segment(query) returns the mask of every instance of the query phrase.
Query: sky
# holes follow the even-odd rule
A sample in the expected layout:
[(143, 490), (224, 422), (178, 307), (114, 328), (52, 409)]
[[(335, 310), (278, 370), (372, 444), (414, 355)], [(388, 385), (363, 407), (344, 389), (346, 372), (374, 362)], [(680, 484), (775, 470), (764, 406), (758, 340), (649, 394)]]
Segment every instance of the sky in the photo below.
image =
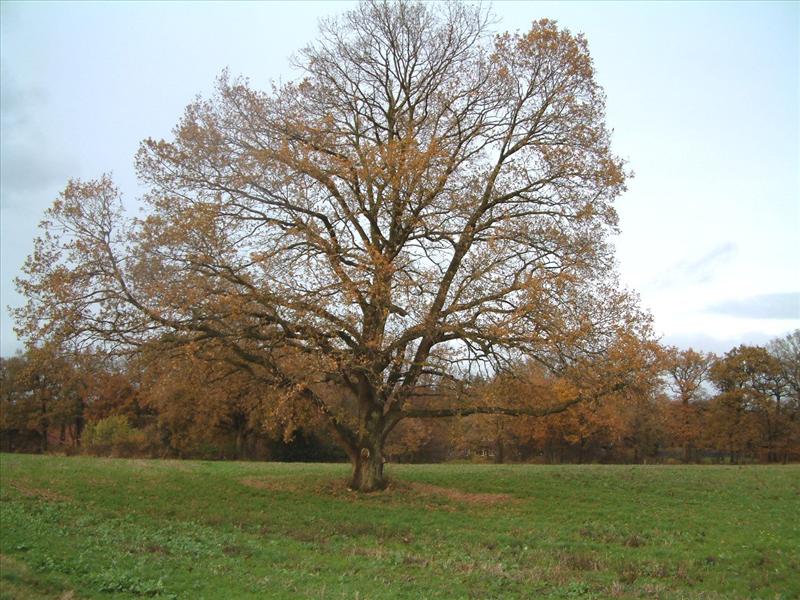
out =
[[(612, 147), (635, 174), (617, 205), (621, 230), (616, 243), (621, 283), (640, 294), (642, 306), (653, 314), (655, 330), (665, 343), (722, 353), (739, 344), (761, 344), (800, 327), (800, 3), (696, 2), (492, 2), (497, 31), (528, 30), (532, 21), (545, 17), (587, 37), (599, 82), (607, 93), (607, 123), (613, 131)], [(289, 57), (316, 37), (318, 19), (353, 7), (351, 2), (152, 2), (3, 2), (0, 6), (0, 355), (7, 356), (22, 348), (6, 306), (23, 304), (12, 283), (32, 247), (42, 215), (71, 177), (90, 179), (110, 172), (132, 207), (140, 193), (132, 159), (142, 138), (167, 138), (186, 106), (198, 95), (208, 95), (222, 70), (249, 78), (255, 88), (294, 78)]]

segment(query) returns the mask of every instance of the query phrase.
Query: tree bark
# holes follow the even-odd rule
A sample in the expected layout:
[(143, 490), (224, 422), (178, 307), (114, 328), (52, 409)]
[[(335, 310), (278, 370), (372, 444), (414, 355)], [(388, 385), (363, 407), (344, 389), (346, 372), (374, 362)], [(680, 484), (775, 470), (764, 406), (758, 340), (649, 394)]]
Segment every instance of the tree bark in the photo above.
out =
[(244, 436), (242, 429), (237, 428), (235, 436), (235, 456), (236, 460), (243, 460)]
[(387, 487), (383, 472), (383, 440), (378, 436), (371, 436), (371, 439), (351, 459), (353, 469), (349, 487), (360, 492), (372, 492), (381, 490)]
[(495, 443), (496, 448), (495, 455), (495, 461), (494, 459), (495, 464), (503, 464), (505, 460), (505, 450), (503, 441), (499, 436)]
[(49, 439), (49, 421), (46, 415), (47, 413), (47, 404), (43, 401), (41, 403), (41, 416), (40, 420), (42, 433), (41, 442), (41, 452), (46, 453), (49, 449), (48, 445)]
[(74, 430), (75, 434), (73, 440), (73, 446), (77, 448), (81, 446), (81, 439), (84, 426), (83, 410), (83, 406), (81, 404), (81, 414), (75, 418), (74, 425)]

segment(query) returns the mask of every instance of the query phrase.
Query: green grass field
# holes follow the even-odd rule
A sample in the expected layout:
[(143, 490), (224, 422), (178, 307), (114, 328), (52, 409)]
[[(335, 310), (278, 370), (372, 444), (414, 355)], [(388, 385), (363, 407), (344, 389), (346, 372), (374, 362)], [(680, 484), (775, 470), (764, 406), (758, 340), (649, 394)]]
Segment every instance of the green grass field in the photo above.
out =
[(345, 490), (346, 465), (194, 462), (2, 455), (2, 503), (2, 598), (308, 598), (800, 598), (800, 466), (770, 467), (389, 465), (390, 490), (364, 497)]

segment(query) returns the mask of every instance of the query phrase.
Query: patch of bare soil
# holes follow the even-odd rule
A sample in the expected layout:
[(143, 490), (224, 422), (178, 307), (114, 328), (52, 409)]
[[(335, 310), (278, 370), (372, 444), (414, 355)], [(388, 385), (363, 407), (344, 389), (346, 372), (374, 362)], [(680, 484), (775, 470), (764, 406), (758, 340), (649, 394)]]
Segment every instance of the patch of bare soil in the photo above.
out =
[[(395, 501), (418, 500), (430, 502), (437, 500), (444, 500), (463, 504), (485, 506), (510, 503), (515, 501), (514, 497), (508, 494), (498, 493), (474, 493), (452, 488), (443, 487), (430, 484), (397, 480), (389, 480), (385, 489), (367, 494), (361, 494), (347, 488), (345, 482), (338, 480), (326, 482), (317, 487), (317, 493), (354, 500), (371, 498), (390, 502)], [(454, 508), (435, 503), (429, 505), (431, 509), (448, 510), (454, 510)]]
[(41, 499), (52, 502), (59, 501), (69, 501), (73, 499), (70, 497), (48, 489), (38, 488), (34, 488), (18, 482), (13, 482), (9, 485), (24, 496), (28, 497)]
[(244, 479), (239, 480), (241, 484), (251, 488), (277, 492), (291, 492), (298, 491), (299, 487), (291, 482), (283, 480), (273, 479), (244, 478)]
[(438, 496), (453, 501), (462, 503), (475, 505), (488, 506), (513, 502), (514, 497), (508, 494), (498, 493), (478, 493), (466, 492), (462, 490), (415, 482), (408, 483), (410, 489), (418, 494), (423, 495)]
[(197, 463), (186, 461), (179, 459), (138, 459), (137, 463), (145, 463), (149, 466), (155, 464), (164, 467), (168, 467), (169, 469), (184, 472), (194, 472), (198, 470), (198, 466)]
[[(468, 505), (489, 506), (514, 502), (514, 497), (508, 494), (498, 493), (476, 493), (424, 483), (390, 480), (385, 489), (367, 494), (363, 494), (347, 488), (346, 482), (338, 479), (321, 482), (312, 489), (304, 488), (290, 481), (279, 479), (268, 479), (247, 478), (239, 480), (244, 486), (274, 492), (297, 492), (305, 489), (321, 495), (356, 501), (371, 499), (391, 502), (413, 499), (425, 501), (444, 500)], [(452, 510), (452, 507), (432, 504), (432, 509)]]

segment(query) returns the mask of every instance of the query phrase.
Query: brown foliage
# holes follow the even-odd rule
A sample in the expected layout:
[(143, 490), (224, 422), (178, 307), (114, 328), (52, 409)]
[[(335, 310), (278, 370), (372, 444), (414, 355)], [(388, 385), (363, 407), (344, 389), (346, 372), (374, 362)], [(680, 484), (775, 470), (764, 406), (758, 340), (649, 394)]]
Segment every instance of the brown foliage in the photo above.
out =
[[(146, 346), (213, 348), (225, 362), (323, 416), (354, 463), (353, 485), (364, 490), (380, 487), (385, 436), (405, 417), (489, 412), (522, 413), (499, 406), (462, 406), (433, 410), (407, 406), (427, 378), (497, 372), (527, 355), (557, 374), (607, 352), (622, 335), (644, 336), (648, 329), (633, 299), (620, 291), (613, 274), (609, 237), (618, 224), (612, 203), (625, 186), (623, 163), (611, 152), (604, 120), (604, 100), (584, 38), (543, 19), (523, 33), (489, 35), (487, 13), (472, 5), (365, 2), (341, 17), (322, 23), (319, 39), (300, 53), (302, 79), (262, 92), (223, 74), (213, 97), (191, 103), (170, 140), (145, 140), (137, 156), (138, 175), (150, 188), (146, 218), (126, 221), (118, 192), (109, 178), (69, 184), (50, 210), (18, 286), (29, 302), (15, 314), (23, 337), (126, 352)], [(550, 412), (585, 398), (581, 393)]]

